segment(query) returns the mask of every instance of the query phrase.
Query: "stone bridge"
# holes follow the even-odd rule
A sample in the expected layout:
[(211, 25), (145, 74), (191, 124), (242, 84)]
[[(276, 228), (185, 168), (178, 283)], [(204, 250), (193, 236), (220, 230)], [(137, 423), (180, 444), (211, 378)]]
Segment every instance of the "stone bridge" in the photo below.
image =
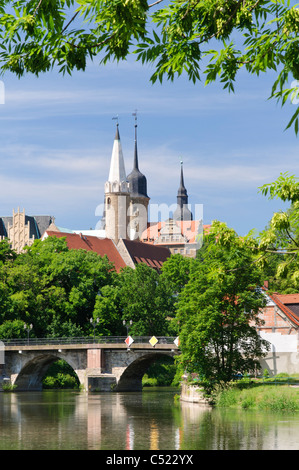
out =
[(17, 391), (36, 391), (42, 389), (42, 380), (51, 364), (60, 359), (65, 360), (73, 369), (77, 375), (81, 386), (87, 391), (139, 391), (142, 387), (142, 377), (150, 365), (163, 355), (174, 357), (179, 352), (176, 339), (171, 337), (143, 337), (135, 338), (132, 344), (124, 342), (129, 338), (102, 337), (94, 339), (90, 338), (78, 339), (74, 338), (62, 341), (49, 339), (33, 340), (27, 342), (17, 341), (8, 341), (4, 343), (4, 359), (0, 365), (0, 383), (7, 382), (17, 386)]

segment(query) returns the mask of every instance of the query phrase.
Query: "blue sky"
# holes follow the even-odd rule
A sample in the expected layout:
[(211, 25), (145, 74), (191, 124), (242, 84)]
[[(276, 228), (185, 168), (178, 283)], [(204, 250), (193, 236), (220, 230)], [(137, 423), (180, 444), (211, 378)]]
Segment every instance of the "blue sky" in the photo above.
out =
[(185, 181), (191, 206), (203, 204), (204, 224), (216, 219), (223, 221), (242, 235), (254, 228), (258, 231), (263, 230), (275, 210), (284, 208), (280, 201), (269, 201), (258, 192), (258, 186), (275, 180), (281, 172), (299, 174), (298, 141), (293, 130), (283, 131), (296, 107), (288, 102), (283, 110), (274, 100), (268, 100), (274, 78), (271, 73), (256, 78), (241, 72), (236, 83), (235, 94), (228, 94), (218, 83), (204, 87), (204, 81), (193, 86), (184, 76), (174, 82), (152, 85), (149, 80), (153, 69), (130, 60), (117, 64), (104, 65), (90, 64), (85, 72), (75, 72), (72, 77), (60, 75), (54, 71), (37, 78), (28, 74), (20, 80), (9, 74), (3, 77), (5, 88), (5, 104), (0, 105), (0, 177), (1, 193), (0, 216), (7, 216), (20, 206), (29, 215), (54, 215), (58, 226), (74, 229), (95, 228), (99, 218), (95, 210), (104, 200), (104, 184), (108, 177), (110, 160), (115, 132), (114, 116), (119, 115), (119, 126), (127, 174), (131, 171), (133, 160), (134, 136), (134, 110), (138, 109), (138, 146), (140, 170), (147, 176), (148, 192), (152, 204), (175, 204), (179, 182), (180, 160), (184, 162)]

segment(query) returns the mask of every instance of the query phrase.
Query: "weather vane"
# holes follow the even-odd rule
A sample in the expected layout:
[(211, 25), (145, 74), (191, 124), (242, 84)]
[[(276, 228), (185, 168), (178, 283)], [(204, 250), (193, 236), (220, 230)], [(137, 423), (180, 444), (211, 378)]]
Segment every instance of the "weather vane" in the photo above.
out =
[(117, 127), (119, 123), (118, 120), (118, 115), (116, 115), (116, 116), (112, 118), (112, 120), (116, 120), (117, 122)]
[(136, 117), (135, 118), (135, 125), (137, 125), (137, 108), (133, 114), (132, 112), (132, 116)]

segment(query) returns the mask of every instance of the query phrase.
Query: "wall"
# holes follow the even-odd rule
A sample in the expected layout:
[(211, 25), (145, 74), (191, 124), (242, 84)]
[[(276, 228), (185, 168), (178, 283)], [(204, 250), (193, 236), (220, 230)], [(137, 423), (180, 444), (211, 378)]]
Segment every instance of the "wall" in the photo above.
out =
[(181, 385), (181, 393), (180, 397), (181, 401), (188, 402), (197, 403), (202, 405), (209, 406), (208, 402), (204, 397), (200, 387), (196, 385), (191, 385), (184, 382)]
[(263, 319), (264, 323), (259, 329), (259, 333), (261, 337), (270, 343), (270, 349), (266, 357), (260, 361), (262, 368), (262, 370), (267, 369), (271, 376), (281, 373), (294, 374), (299, 374), (299, 342), (298, 329), (289, 319), (284, 312), (280, 310), (270, 297), (268, 297), (268, 304), (259, 317)]

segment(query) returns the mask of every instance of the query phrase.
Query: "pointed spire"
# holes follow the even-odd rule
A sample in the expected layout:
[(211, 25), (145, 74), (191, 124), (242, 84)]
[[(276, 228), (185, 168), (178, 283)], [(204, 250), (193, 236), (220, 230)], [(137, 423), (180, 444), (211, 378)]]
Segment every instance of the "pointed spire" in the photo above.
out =
[(176, 220), (192, 220), (193, 218), (192, 214), (188, 207), (188, 196), (186, 188), (184, 182), (183, 167), (183, 163), (181, 160), (180, 184), (178, 189), (177, 198), (177, 207), (172, 217)]
[(116, 129), (115, 140), (119, 140), (120, 142), (119, 128), (119, 124), (117, 123)]
[(178, 196), (183, 197), (185, 197), (184, 196), (188, 198), (187, 191), (184, 184), (183, 167), (183, 161), (181, 161), (181, 166), (180, 181), (180, 185), (178, 191)]
[(137, 142), (137, 123), (135, 123), (135, 134), (134, 151), (134, 158), (133, 169), (139, 170), (138, 169), (138, 159)]
[(108, 181), (111, 183), (117, 183), (121, 184), (121, 183), (126, 181), (126, 175), (123, 155), (119, 131), (119, 125), (117, 122), (115, 137), (112, 152)]
[(147, 191), (147, 181), (145, 176), (140, 172), (138, 162), (137, 139), (137, 114), (136, 112), (132, 114), (135, 116), (135, 133), (134, 150), (134, 154), (133, 167), (132, 172), (128, 175), (127, 179), (129, 182), (130, 194), (134, 197), (144, 197), (148, 198)]

